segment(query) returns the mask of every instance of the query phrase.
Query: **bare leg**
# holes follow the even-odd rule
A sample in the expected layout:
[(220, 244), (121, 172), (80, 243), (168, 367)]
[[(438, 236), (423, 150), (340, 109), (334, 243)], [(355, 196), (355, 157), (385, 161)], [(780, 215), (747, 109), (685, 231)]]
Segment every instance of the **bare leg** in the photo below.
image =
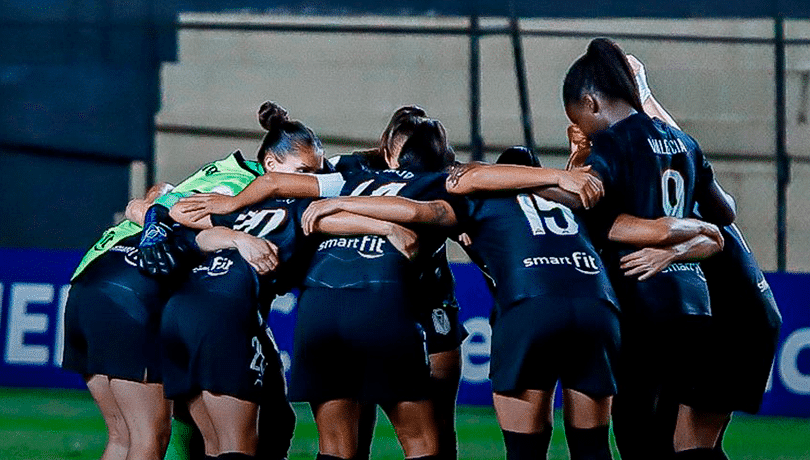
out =
[(226, 395), (217, 395), (203, 390), (202, 398), (217, 436), (220, 453), (236, 452), (251, 455), (255, 455), (258, 443), (258, 404)]
[(101, 460), (125, 460), (129, 447), (129, 432), (124, 417), (117, 403), (110, 387), (110, 382), (107, 376), (97, 374), (85, 378), (89, 390), (93, 398), (100, 410), (104, 419), (108, 432), (108, 439)]
[(715, 447), (729, 417), (729, 413), (715, 413), (696, 410), (688, 406), (681, 404), (679, 409), (677, 423), (675, 431), (674, 442), (675, 452), (699, 448), (712, 449)]
[(504, 430), (517, 433), (539, 433), (552, 424), (553, 391), (535, 390), (525, 390), (518, 393), (495, 393), (492, 398), (500, 427)]
[(130, 434), (130, 446), (126, 460), (159, 460), (163, 459), (170, 437), (171, 423), (171, 402), (163, 397), (163, 388), (161, 384), (142, 383), (118, 379), (110, 379), (111, 389), (122, 412)]
[(350, 459), (354, 457), (357, 451), (358, 433), (358, 428), (361, 406), (359, 402), (349, 399), (336, 399), (317, 404), (312, 404), (312, 408), (319, 435), (319, 453), (346, 459)]
[(394, 428), (406, 458), (410, 458), (437, 455), (439, 451), (438, 431), (435, 420), (432, 401), (405, 401), (397, 403), (390, 407), (384, 408)]
[(188, 404), (189, 412), (201, 433), (203, 438), (205, 455), (213, 457), (217, 456), (221, 451), (219, 445), (217, 433), (214, 424), (209, 415), (201, 394), (200, 394), (189, 400)]
[(567, 423), (571, 426), (577, 428), (592, 428), (609, 425), (611, 409), (612, 397), (610, 396), (594, 399), (584, 394), (571, 389), (563, 389), (564, 411), (564, 416)]
[(553, 391), (531, 390), (525, 390), (507, 393), (494, 393), (493, 399), (498, 421), (503, 433), (507, 460), (537, 460), (546, 459), (552, 431), (552, 421)]

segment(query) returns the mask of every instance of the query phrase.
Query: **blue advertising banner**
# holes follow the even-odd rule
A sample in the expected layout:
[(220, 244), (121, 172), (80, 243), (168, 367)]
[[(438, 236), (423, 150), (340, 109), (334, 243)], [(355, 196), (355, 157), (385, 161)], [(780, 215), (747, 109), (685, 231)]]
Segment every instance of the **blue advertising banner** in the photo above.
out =
[[(81, 376), (60, 370), (63, 331), (62, 314), (68, 293), (69, 279), (82, 254), (76, 251), (22, 250), (0, 249), (0, 298), (3, 304), (0, 313), (0, 386), (19, 387), (83, 388)], [(779, 273), (766, 275), (782, 313), (784, 323), (770, 382), (760, 414), (810, 417), (810, 291), (810, 274), (790, 274)], [(493, 300), (478, 269), (473, 264), (451, 264), (457, 283), (457, 294), (461, 307), (461, 321), (470, 334), (462, 346), (462, 380), (458, 400), (459, 404), (491, 405), (491, 391), (488, 377), (491, 330), (488, 319)], [(289, 368), (296, 309), (296, 296), (289, 294), (273, 302), (270, 321), (286, 367)]]

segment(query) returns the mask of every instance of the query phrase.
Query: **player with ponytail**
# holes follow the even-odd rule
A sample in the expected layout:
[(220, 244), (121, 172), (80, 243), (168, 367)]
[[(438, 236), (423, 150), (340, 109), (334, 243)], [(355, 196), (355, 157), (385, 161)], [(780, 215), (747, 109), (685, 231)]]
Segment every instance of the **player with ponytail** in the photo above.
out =
[[(711, 313), (705, 279), (697, 263), (677, 263), (643, 280), (624, 275), (629, 257), (646, 244), (638, 238), (643, 232), (622, 215), (647, 219), (689, 217), (698, 200), (705, 208), (704, 219), (719, 225), (726, 225), (734, 219), (733, 205), (714, 179), (712, 169), (695, 140), (679, 130), (646, 115), (629, 62), (618, 45), (607, 39), (595, 39), (589, 44), (586, 54), (575, 61), (566, 75), (563, 86), (563, 100), (568, 117), (591, 142), (591, 150), (586, 160), (604, 184), (605, 196), (593, 211), (592, 233), (600, 246), (623, 310), (622, 335), (623, 339), (622, 362), (618, 375), (619, 391), (614, 403), (614, 428), (623, 458), (664, 458), (675, 452), (676, 458), (713, 458), (712, 448), (725, 419), (724, 415), (712, 412), (701, 391), (701, 377), (708, 364), (702, 354), (708, 340), (707, 326)], [(654, 439), (665, 431), (656, 428), (655, 399), (660, 387), (666, 387), (677, 400), (679, 408), (674, 440)], [(706, 246), (691, 253), (694, 259), (706, 258), (718, 249)], [(642, 258), (641, 264), (639, 270), (650, 270), (649, 260)]]

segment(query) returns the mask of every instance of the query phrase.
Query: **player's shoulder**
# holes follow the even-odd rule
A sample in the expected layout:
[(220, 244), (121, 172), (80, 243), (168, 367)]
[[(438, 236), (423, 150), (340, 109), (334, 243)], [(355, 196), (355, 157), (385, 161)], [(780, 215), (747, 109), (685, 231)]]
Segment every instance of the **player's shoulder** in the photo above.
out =
[(194, 176), (209, 176), (221, 174), (226, 174), (231, 175), (236, 174), (257, 177), (263, 174), (263, 168), (258, 162), (245, 159), (241, 151), (236, 150), (226, 157), (209, 162), (200, 167)]

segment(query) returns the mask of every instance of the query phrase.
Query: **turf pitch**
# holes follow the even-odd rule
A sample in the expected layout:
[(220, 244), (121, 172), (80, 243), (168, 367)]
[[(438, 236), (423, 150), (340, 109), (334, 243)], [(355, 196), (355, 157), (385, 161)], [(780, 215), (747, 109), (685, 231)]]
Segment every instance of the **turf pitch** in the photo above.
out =
[[(106, 432), (100, 414), (86, 391), (72, 390), (40, 390), (0, 389), (0, 460), (99, 459), (104, 446)], [(800, 419), (738, 415), (731, 424), (725, 438), (725, 446), (731, 460), (810, 460), (810, 420)], [(459, 459), (504, 459), (501, 435), (491, 408), (466, 406), (458, 408), (457, 425), (459, 444)], [(316, 430), (307, 405), (296, 405), (298, 421), (289, 460), (313, 459), (317, 449)], [(383, 415), (379, 416), (373, 447), (373, 459), (401, 459), (402, 455), (390, 425)], [(560, 417), (557, 413), (549, 456), (549, 460), (568, 459)]]

